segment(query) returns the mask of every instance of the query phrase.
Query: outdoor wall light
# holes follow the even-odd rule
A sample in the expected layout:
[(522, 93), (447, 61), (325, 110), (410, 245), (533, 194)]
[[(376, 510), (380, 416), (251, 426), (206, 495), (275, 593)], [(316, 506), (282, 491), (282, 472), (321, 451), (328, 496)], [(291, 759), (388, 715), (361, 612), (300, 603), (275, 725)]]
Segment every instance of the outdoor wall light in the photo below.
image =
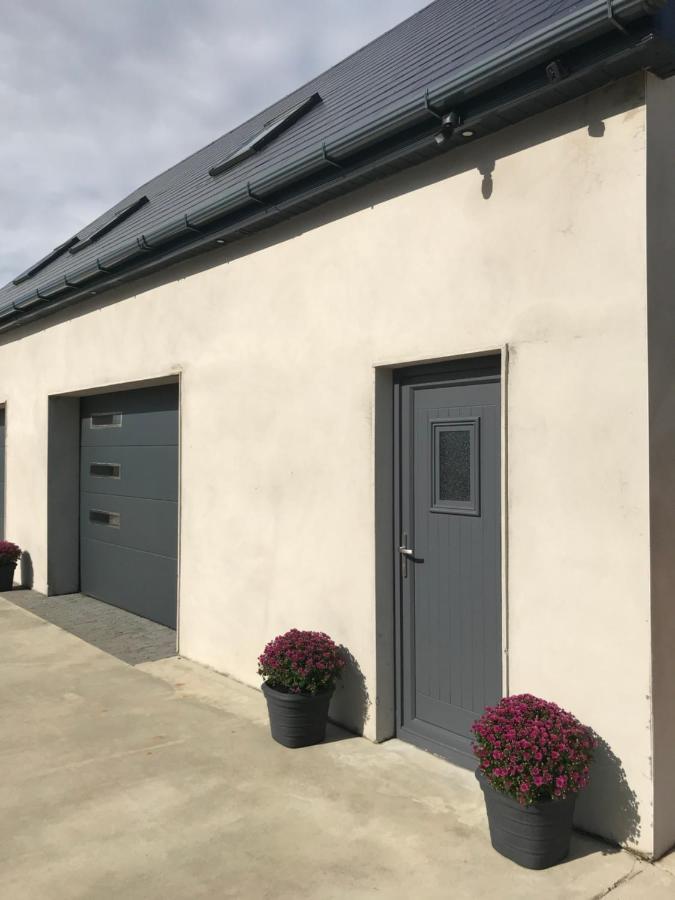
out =
[(441, 121), (442, 130), (434, 136), (434, 140), (438, 145), (442, 145), (454, 132), (462, 123), (462, 118), (459, 112), (451, 111), (442, 116)]
[(443, 116), (441, 121), (443, 130), (449, 131), (453, 131), (460, 125), (462, 120), (460, 114), (455, 111), (451, 111)]
[(466, 129), (461, 132), (462, 137), (467, 138), (467, 139), (472, 137), (475, 136), (475, 131), (474, 131), (470, 129)]

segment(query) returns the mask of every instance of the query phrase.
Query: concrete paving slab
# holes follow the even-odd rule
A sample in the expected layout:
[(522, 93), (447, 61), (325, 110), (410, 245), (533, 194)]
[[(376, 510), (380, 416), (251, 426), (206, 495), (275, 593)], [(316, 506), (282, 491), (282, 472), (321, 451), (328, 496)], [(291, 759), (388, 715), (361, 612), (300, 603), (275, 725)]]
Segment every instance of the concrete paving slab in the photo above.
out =
[(176, 631), (81, 593), (47, 596), (33, 590), (22, 589), (13, 591), (8, 595), (14, 604), (28, 610), (101, 649), (132, 665), (176, 655)]
[(673, 900), (675, 896), (675, 879), (670, 873), (656, 865), (636, 863), (634, 870), (616, 886), (609, 895), (610, 900)]
[(538, 873), (519, 869), (490, 848), (480, 791), (472, 774), (396, 740), (377, 746), (332, 726), (327, 743), (302, 750), (287, 750), (270, 740), (262, 694), (188, 661), (176, 658), (132, 667), (0, 598), (0, 626), (4, 637), (0, 669), (0, 703), (4, 720), (0, 750), (4, 789), (0, 795), (0, 863), (4, 896), (18, 900), (200, 898), (253, 898), (260, 900), (356, 898), (472, 898), (497, 895), (504, 900), (600, 898), (643, 877), (644, 864), (591, 838), (576, 835), (571, 859), (554, 869)]

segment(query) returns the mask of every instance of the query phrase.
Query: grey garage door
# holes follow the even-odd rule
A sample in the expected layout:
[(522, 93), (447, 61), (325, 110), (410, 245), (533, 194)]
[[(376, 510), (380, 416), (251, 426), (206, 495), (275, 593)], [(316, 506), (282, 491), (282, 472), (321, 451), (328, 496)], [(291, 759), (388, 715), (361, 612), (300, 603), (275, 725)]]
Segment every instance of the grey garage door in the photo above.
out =
[(178, 456), (178, 390), (176, 384), (94, 396), (81, 399), (80, 524), (81, 589), (84, 593), (172, 628), (176, 626)]

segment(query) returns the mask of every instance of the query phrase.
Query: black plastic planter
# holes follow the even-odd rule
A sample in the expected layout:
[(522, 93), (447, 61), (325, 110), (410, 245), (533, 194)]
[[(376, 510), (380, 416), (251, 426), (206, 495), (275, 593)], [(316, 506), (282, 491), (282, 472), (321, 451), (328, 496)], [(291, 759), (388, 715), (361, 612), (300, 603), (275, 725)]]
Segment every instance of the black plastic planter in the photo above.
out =
[(563, 860), (569, 853), (576, 794), (561, 800), (540, 801), (529, 806), (522, 806), (511, 797), (495, 790), (479, 770), (475, 773), (484, 794), (492, 845), (496, 851), (520, 865), (530, 869), (542, 869), (550, 867)]
[(12, 590), (14, 573), (16, 568), (16, 563), (4, 563), (0, 565), (0, 591), (7, 591)]
[(315, 695), (286, 693), (262, 683), (262, 690), (267, 702), (272, 738), (285, 747), (294, 748), (309, 746), (324, 741), (328, 713), (328, 709), (333, 689)]

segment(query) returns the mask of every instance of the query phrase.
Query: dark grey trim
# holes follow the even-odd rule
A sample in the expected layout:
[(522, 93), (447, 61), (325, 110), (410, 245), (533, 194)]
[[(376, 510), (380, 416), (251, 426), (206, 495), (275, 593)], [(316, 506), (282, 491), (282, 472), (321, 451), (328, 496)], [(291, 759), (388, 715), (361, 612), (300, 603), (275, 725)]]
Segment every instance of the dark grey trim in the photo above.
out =
[(48, 402), (48, 484), (47, 507), (47, 569), (48, 595), (76, 593), (79, 589), (79, 481), (80, 459), (80, 423), (79, 398), (52, 396)]
[(376, 634), (376, 741), (382, 741), (394, 737), (396, 732), (396, 662), (395, 657), (396, 637), (394, 598), (395, 586), (393, 550), (394, 544), (394, 492), (393, 488), (395, 468), (393, 384), (393, 373), (390, 368), (378, 367), (375, 371), (374, 492), (375, 506), (375, 572)]

